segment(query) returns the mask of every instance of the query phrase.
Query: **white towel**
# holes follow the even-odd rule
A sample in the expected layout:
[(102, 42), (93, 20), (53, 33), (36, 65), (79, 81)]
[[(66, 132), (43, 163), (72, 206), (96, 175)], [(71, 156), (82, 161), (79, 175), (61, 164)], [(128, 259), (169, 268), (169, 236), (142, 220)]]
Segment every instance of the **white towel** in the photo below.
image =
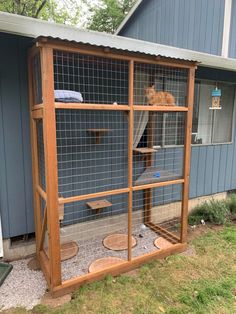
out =
[(69, 100), (73, 100), (73, 102), (83, 102), (83, 98), (80, 92), (73, 91), (69, 90), (54, 90), (54, 96), (57, 101)]

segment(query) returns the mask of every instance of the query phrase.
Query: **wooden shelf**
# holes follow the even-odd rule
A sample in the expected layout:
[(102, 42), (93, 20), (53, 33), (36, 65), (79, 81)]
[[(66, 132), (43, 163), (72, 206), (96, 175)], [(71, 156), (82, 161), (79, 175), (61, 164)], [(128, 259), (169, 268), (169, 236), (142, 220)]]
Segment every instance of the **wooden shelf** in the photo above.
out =
[(143, 147), (139, 148), (135, 148), (132, 150), (136, 153), (146, 154), (156, 152), (157, 150), (153, 148)]
[(133, 108), (134, 110), (139, 111), (152, 111), (169, 112), (183, 112), (188, 111), (188, 107), (180, 106), (163, 106), (139, 105), (134, 105)]
[(109, 129), (87, 129), (87, 131), (92, 133), (96, 138), (96, 144), (99, 144), (101, 141), (101, 136), (102, 136), (107, 132), (112, 131)]
[[(174, 180), (181, 179), (181, 175), (165, 170), (161, 170), (155, 167), (148, 167), (138, 178), (135, 182), (135, 186), (143, 185), (148, 184), (159, 182), (171, 181)], [(159, 176), (155, 176), (158, 172)]]
[(99, 213), (101, 209), (107, 207), (111, 207), (112, 205), (112, 203), (105, 199), (97, 201), (86, 202), (88, 203), (86, 203), (89, 208), (94, 210), (98, 213)]
[(69, 103), (55, 102), (54, 105), (56, 109), (69, 109), (93, 110), (105, 110), (126, 111), (130, 111), (130, 106), (126, 105), (122, 105), (106, 104), (98, 104), (80, 103)]

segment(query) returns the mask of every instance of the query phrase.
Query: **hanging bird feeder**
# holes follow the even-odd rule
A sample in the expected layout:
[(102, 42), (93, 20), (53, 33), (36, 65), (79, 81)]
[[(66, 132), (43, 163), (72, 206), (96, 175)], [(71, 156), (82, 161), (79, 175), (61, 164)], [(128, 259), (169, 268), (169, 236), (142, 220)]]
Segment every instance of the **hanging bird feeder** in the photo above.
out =
[(222, 109), (221, 104), (221, 89), (219, 89), (218, 90), (217, 85), (213, 91), (212, 89), (212, 105), (209, 109), (213, 110), (217, 110)]

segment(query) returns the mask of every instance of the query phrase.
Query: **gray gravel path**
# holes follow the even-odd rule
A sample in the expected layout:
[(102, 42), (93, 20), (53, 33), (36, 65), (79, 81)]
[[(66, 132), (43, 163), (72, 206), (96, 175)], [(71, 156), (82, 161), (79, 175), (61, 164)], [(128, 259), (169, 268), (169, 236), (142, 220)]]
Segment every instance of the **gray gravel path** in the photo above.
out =
[[(113, 251), (108, 249), (103, 246), (103, 240), (105, 236), (100, 237), (92, 238), (90, 240), (82, 241), (77, 241), (79, 247), (79, 251), (77, 255), (73, 258), (63, 262), (62, 265), (62, 276), (63, 280), (65, 280), (88, 273), (88, 269), (91, 263), (97, 259), (104, 257), (112, 256), (121, 258), (125, 260), (127, 259), (127, 251)], [(147, 228), (146, 230), (135, 230), (133, 234), (138, 244), (133, 248), (132, 253), (132, 257), (140, 256), (147, 253), (157, 250), (153, 243), (156, 238), (158, 237), (156, 233), (151, 230)], [(115, 233), (125, 233), (125, 230), (121, 230)]]
[(41, 297), (44, 295), (47, 285), (43, 275), (41, 271), (33, 271), (28, 268), (27, 264), (30, 259), (26, 259), (18, 261), (10, 263), (13, 265), (13, 269), (3, 284), (0, 288), (0, 311), (8, 309), (14, 307), (24, 307), (30, 309), (40, 302)]
[[(40, 300), (45, 293), (47, 285), (43, 275), (41, 271), (34, 271), (29, 269), (27, 265), (29, 259), (26, 259), (18, 261), (12, 262), (13, 266), (13, 270), (0, 288), (0, 311), (19, 306), (24, 307), (31, 310), (36, 304), (40, 303)], [(78, 241), (79, 249), (78, 255), (69, 260), (62, 262), (62, 276), (63, 280), (69, 279), (87, 273), (89, 265), (96, 259), (108, 256), (114, 256), (126, 259), (127, 257), (127, 251), (113, 251), (105, 248), (102, 243), (103, 237), (92, 239), (82, 242)], [(148, 253), (157, 249), (153, 243), (157, 236), (157, 234), (147, 228), (146, 230), (134, 232), (133, 235), (137, 240), (137, 244), (133, 249), (133, 256), (139, 256), (143, 254)], [(121, 233), (125, 231), (123, 230), (117, 233)]]

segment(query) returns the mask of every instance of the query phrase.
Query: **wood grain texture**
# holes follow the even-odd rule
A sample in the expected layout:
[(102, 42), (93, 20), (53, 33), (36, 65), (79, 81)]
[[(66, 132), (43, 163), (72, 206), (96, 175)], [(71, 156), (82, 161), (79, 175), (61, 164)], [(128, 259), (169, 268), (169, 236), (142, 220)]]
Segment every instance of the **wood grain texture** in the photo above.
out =
[(188, 207), (189, 195), (190, 173), (191, 150), (192, 121), (193, 111), (194, 94), (195, 74), (195, 68), (191, 68), (193, 69), (189, 69), (188, 77), (188, 81), (187, 100), (188, 110), (186, 120), (185, 130), (184, 153), (184, 165), (183, 174), (184, 180), (182, 196), (182, 200), (181, 221), (181, 242), (184, 243), (187, 241), (188, 216)]
[(51, 48), (43, 47), (41, 50), (42, 83), (42, 85), (44, 108), (44, 119), (43, 123), (44, 141), (45, 162), (46, 182), (47, 204), (47, 215), (49, 239), (49, 253), (50, 271), (51, 289), (56, 286), (61, 284), (61, 264), (60, 247), (59, 224), (58, 199), (58, 180), (57, 161), (56, 138), (56, 126), (54, 100), (54, 84), (53, 61), (53, 52)]

